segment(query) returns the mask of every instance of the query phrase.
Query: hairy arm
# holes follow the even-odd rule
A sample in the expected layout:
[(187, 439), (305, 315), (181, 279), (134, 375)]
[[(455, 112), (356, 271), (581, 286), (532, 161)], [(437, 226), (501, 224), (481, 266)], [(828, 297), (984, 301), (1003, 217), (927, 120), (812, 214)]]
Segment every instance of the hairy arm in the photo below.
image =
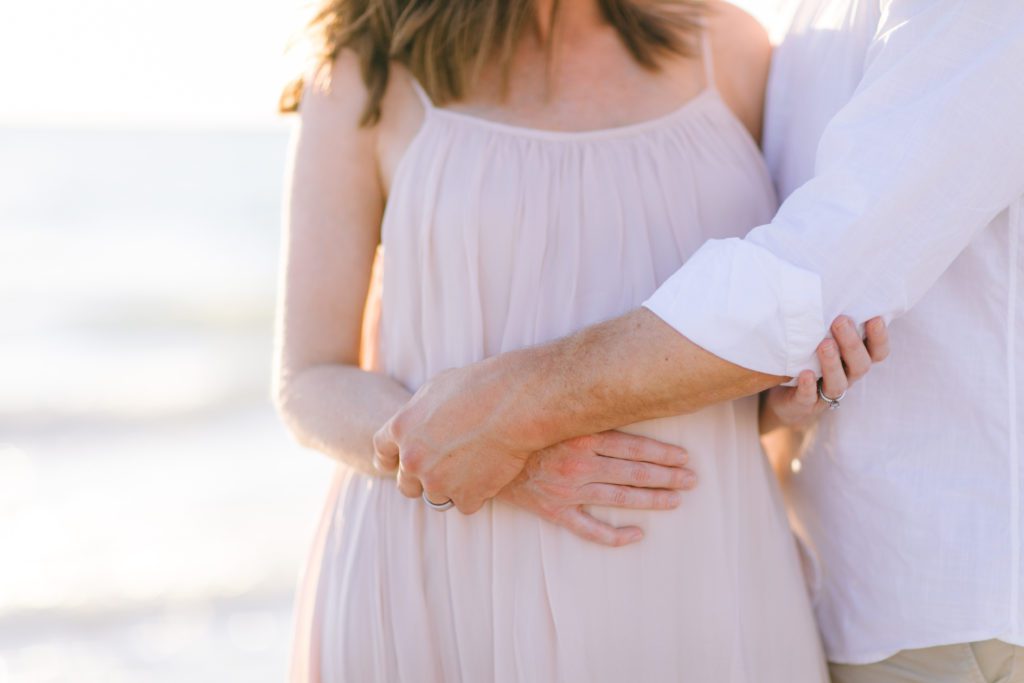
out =
[(330, 89), (312, 82), (304, 96), (289, 165), (277, 321), (277, 342), (275, 368), (275, 399), (279, 413), (298, 442), (373, 475), (372, 458), (372, 434), (408, 400), (410, 393), (392, 378), (360, 368), (362, 324), (380, 232), (384, 202), (377, 160), (377, 128), (361, 128), (358, 123), (365, 93), (354, 57), (342, 54), (332, 71)]
[(859, 324), (878, 315), (890, 320), (911, 308), (982, 229), (1024, 193), (1024, 134), (1018, 122), (1024, 103), (1024, 5), (1010, 0), (937, 0), (933, 2), (890, 3), (870, 49), (865, 76), (850, 102), (832, 119), (820, 143), (816, 176), (790, 197), (771, 224), (756, 229), (744, 239), (710, 241), (639, 310), (546, 347), (511, 354), (438, 378), (415, 396), (376, 436), (380, 465), (393, 467), (400, 459), (407, 476), (398, 481), (406, 493), (419, 482), (454, 499), (463, 511), (475, 510), (523, 467), (522, 445), (508, 442), (517, 433), (535, 448), (555, 440), (658, 416), (695, 410), (709, 404), (758, 392), (808, 369), (818, 371), (815, 349), (827, 332), (826, 322), (845, 312)]
[(728, 362), (696, 346), (649, 311), (641, 309), (551, 344), (505, 354), (432, 378), (375, 437), (378, 467), (389, 471), (400, 466), (398, 481), (403, 494), (416, 497), (424, 489), (452, 499), (463, 513), (473, 513), (518, 475), (532, 452), (561, 441), (647, 419), (691, 412), (718, 402), (753, 394), (780, 383), (786, 378), (750, 371)]

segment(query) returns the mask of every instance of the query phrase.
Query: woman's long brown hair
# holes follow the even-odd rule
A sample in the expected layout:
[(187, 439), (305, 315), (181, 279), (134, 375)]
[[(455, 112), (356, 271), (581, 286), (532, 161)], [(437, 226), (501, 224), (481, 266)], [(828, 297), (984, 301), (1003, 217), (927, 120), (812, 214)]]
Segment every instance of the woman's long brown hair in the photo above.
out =
[[(388, 83), (390, 65), (394, 60), (408, 68), (436, 103), (457, 101), (465, 95), (484, 64), (496, 61), (505, 71), (516, 46), (535, 17), (535, 0), (323, 0), (308, 28), (314, 44), (318, 67), (313, 73), (322, 76), (344, 49), (355, 52), (369, 96), (362, 118), (363, 125), (372, 125), (379, 121), (381, 102)], [(704, 0), (598, 0), (606, 20), (615, 27), (634, 58), (646, 68), (657, 69), (657, 58), (663, 53), (692, 54), (694, 36), (699, 30)], [(278, 105), (282, 112), (296, 112), (307, 83), (301, 77), (286, 85)], [(559, 0), (555, 0), (552, 11), (556, 20)]]

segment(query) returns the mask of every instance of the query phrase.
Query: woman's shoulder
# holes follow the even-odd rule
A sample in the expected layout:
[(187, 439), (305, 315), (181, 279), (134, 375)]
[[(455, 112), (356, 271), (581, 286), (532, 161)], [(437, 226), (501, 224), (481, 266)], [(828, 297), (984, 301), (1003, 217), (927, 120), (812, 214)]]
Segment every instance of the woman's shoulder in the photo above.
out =
[(729, 62), (739, 60), (749, 67), (753, 64), (767, 64), (771, 55), (771, 44), (767, 29), (755, 17), (739, 7), (724, 0), (710, 0), (706, 3), (707, 11), (707, 26), (714, 50)]
[(371, 121), (367, 119), (367, 106), (373, 97), (364, 77), (363, 66), (357, 53), (345, 48), (332, 60), (309, 70), (304, 78), (305, 86), (299, 108), (301, 127), (307, 136), (313, 136), (328, 149), (349, 149), (365, 158), (371, 155), (376, 159), (385, 178), (389, 177), (389, 171), (396, 158), (421, 125), (424, 110), (413, 88), (413, 78), (405, 67), (397, 63), (389, 65), (386, 81), (377, 102), (379, 115)]
[(303, 126), (317, 126), (321, 124), (334, 131), (357, 130), (365, 127), (360, 125), (369, 99), (369, 91), (364, 81), (358, 55), (352, 50), (342, 49), (333, 60), (317, 63), (307, 69), (303, 78), (304, 86), (298, 110)]
[(713, 57), (716, 84), (726, 102), (755, 137), (759, 140), (764, 101), (771, 59), (772, 47), (767, 30), (757, 19), (737, 6), (723, 0), (708, 0), (707, 27)]

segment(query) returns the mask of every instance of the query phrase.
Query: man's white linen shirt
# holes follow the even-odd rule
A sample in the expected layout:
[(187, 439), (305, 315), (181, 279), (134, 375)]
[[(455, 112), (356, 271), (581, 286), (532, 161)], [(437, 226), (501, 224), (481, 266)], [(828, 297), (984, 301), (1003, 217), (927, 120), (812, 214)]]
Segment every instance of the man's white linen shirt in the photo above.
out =
[(767, 108), (765, 152), (784, 204), (771, 224), (754, 229), (746, 238), (709, 242), (644, 305), (688, 338), (720, 357), (757, 371), (790, 377), (815, 366), (814, 351), (835, 316), (846, 313), (861, 323), (880, 314), (890, 321), (892, 355), (851, 390), (839, 410), (825, 416), (789, 492), (789, 501), (818, 558), (814, 603), (830, 660), (845, 663), (877, 662), (900, 650), (995, 638), (1024, 646), (1024, 504), (1024, 314), (1024, 200), (1024, 0), (808, 0), (799, 7), (774, 61)]

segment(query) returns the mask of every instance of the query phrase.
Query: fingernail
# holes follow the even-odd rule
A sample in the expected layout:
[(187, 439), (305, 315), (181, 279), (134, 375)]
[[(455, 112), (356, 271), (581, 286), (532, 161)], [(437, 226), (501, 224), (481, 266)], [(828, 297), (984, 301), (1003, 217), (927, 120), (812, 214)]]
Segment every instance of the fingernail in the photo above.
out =
[(628, 538), (630, 543), (638, 542), (643, 539), (644, 535), (642, 531), (638, 530), (630, 534)]
[(684, 486), (688, 488), (692, 487), (696, 484), (697, 480), (695, 473), (689, 471), (684, 475), (683, 482)]

